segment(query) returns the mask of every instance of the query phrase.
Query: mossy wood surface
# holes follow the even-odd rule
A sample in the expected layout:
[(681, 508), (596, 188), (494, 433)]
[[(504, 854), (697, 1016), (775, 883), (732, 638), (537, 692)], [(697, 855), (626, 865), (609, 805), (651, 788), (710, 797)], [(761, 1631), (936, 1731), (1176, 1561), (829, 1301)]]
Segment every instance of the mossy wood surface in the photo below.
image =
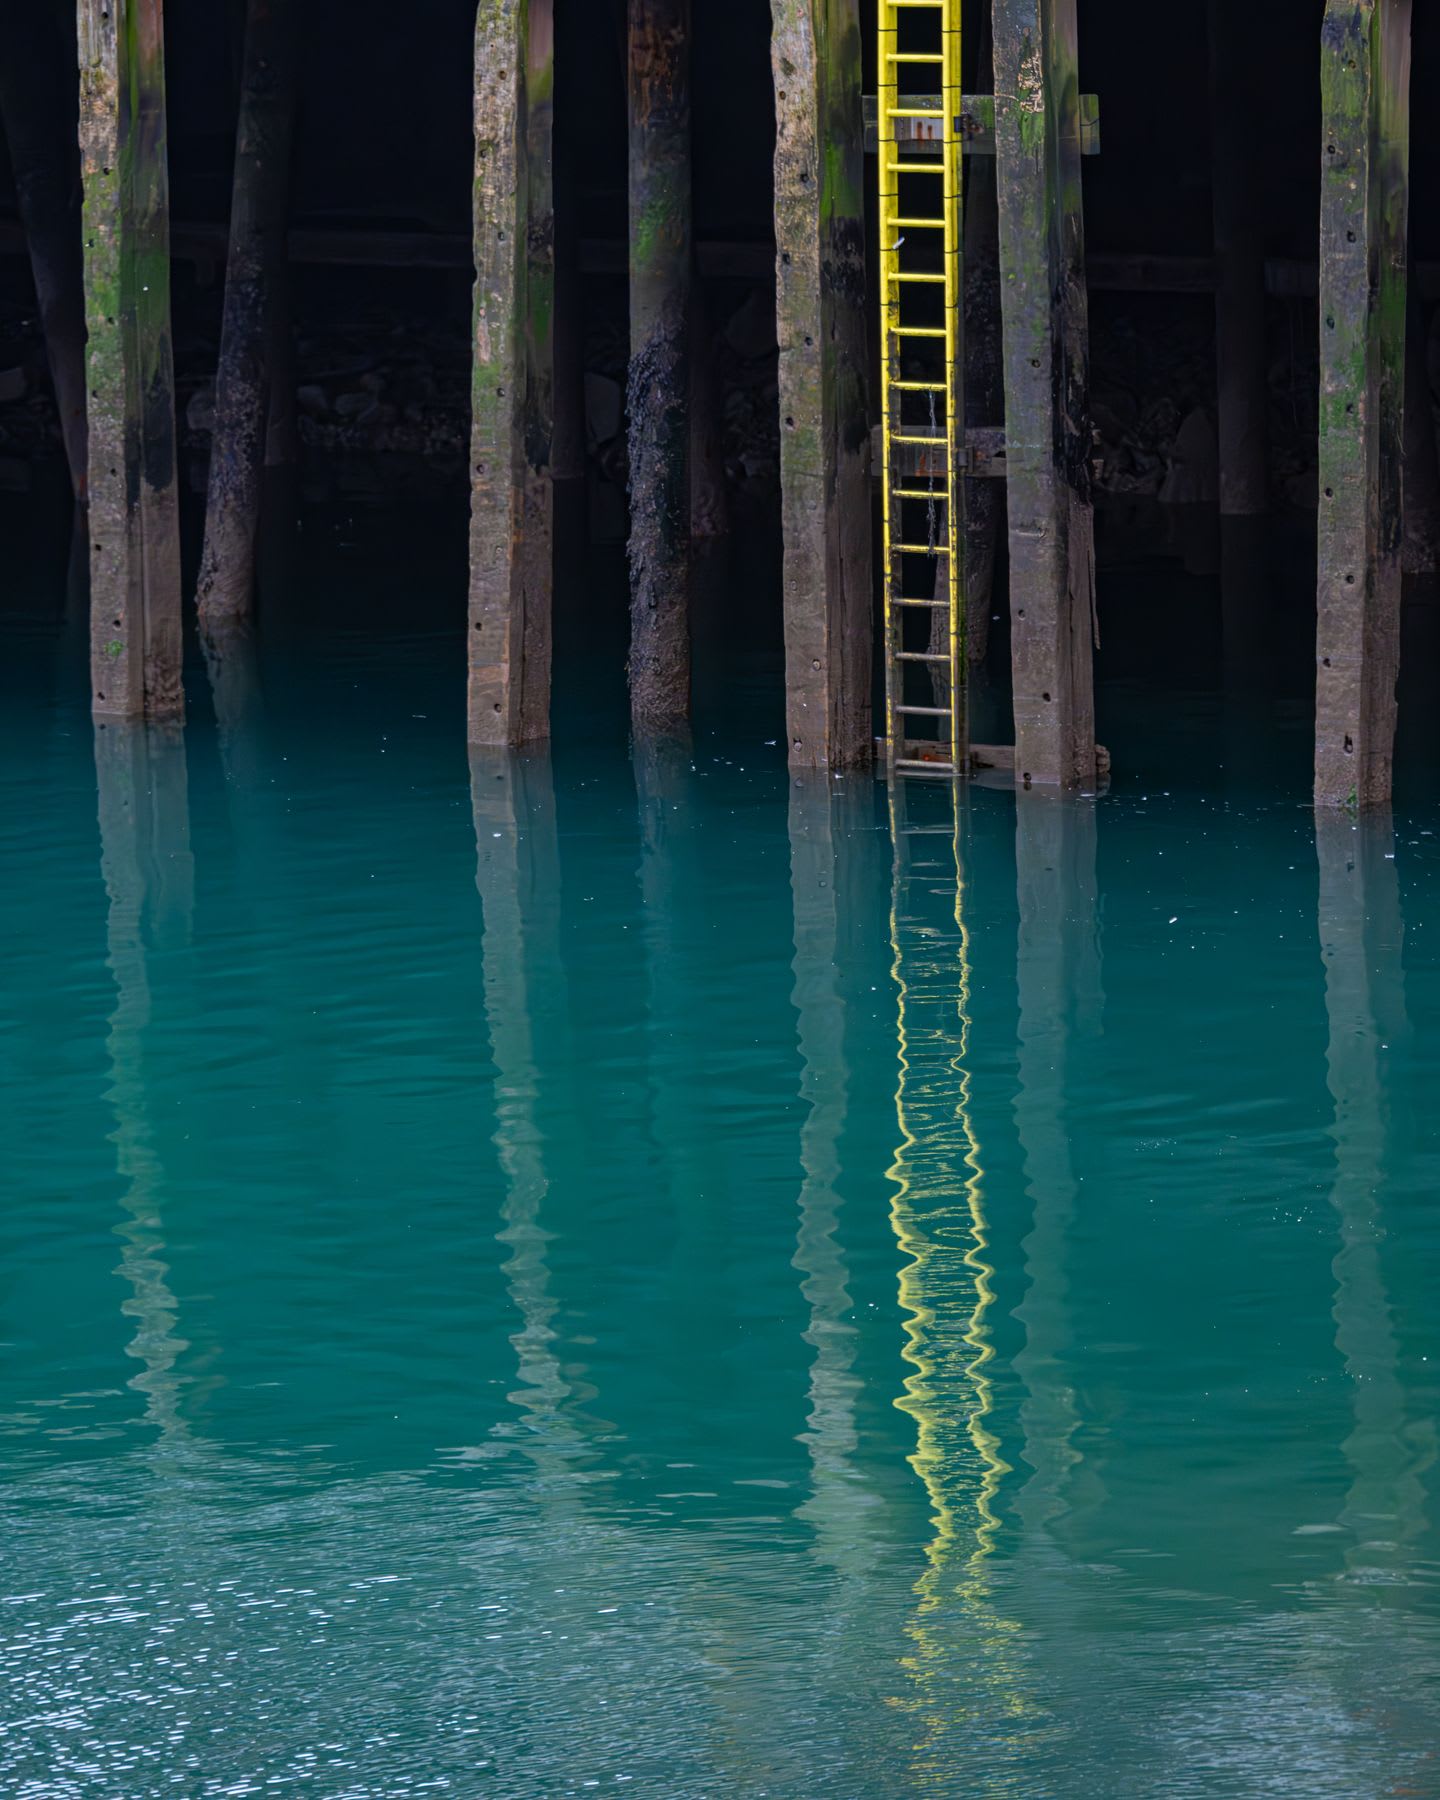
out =
[(254, 606), (255, 558), (271, 384), (272, 312), (285, 292), (289, 183), (298, 68), (297, 0), (249, 0), (235, 158), (224, 302), (204, 541), (196, 595), (201, 621), (210, 629), (251, 616)]
[(872, 526), (866, 332), (866, 288), (861, 119), (861, 41), (856, 0), (772, 0), (772, 58), (776, 111), (775, 192), (787, 710), (789, 757), (796, 767), (840, 768), (865, 763), (872, 755)]
[(552, 141), (553, 99), (553, 0), (479, 0), (475, 44), (474, 294), (472, 388), (468, 728), (472, 745), (512, 745), (544, 739), (549, 734), (553, 560), (553, 346), (555, 278)]
[[(998, 428), (1003, 443), (1004, 371), (998, 251), (998, 204), (994, 158), (974, 159), (966, 169), (964, 188), (964, 401), (967, 433)], [(982, 477), (965, 481), (964, 540), (965, 657), (973, 668), (984, 663), (988, 651), (999, 535), (1004, 528), (1006, 494), (1001, 481)], [(984, 68), (993, 68), (993, 34), (988, 6), (977, 23), (977, 54)], [(994, 95), (967, 96), (967, 112), (983, 108), (988, 116), (993, 153)]]
[(1017, 781), (1048, 785), (1090, 785), (1096, 776), (1093, 700), (1094, 572), (1087, 378), (1088, 318), (1081, 205), (1081, 118), (1074, 0), (995, 0), (996, 161), (1006, 417), (1011, 627)]
[(169, 289), (169, 232), (162, 0), (79, 0), (77, 15), (80, 86), (79, 125), (83, 203), (93, 712), (102, 717), (179, 717), (183, 712), (174, 388)]
[(1318, 805), (1381, 804), (1390, 798), (1399, 654), (1411, 0), (1328, 0), (1323, 21), (1321, 50), (1322, 156), (1320, 239), (1320, 371), (1315, 796)]
[(665, 732), (688, 720), (690, 695), (690, 501), (689, 342), (692, 245), (691, 178), (690, 0), (628, 0), (630, 355), (628, 382), (631, 632), (629, 671), (632, 719), (640, 732)]

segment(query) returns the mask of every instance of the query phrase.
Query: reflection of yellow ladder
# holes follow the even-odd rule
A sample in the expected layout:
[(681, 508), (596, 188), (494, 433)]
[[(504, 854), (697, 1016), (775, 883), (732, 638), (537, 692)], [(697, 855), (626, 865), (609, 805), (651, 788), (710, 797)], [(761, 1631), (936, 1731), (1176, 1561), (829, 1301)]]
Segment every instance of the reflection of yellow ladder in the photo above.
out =
[(905, 1388), (896, 1403), (915, 1423), (916, 1445), (909, 1459), (931, 1503), (931, 1532), (908, 1633), (913, 1648), (901, 1661), (910, 1685), (900, 1702), (915, 1718), (914, 1767), (934, 1770), (954, 1759), (977, 1698), (1008, 1731), (1029, 1712), (1018, 1627), (1001, 1613), (996, 1566), (1003, 1483), (1010, 1472), (997, 1428), (992, 1310), (996, 1293), (981, 1146), (973, 1115), (970, 1032), (971, 968), (963, 804), (959, 791), (890, 783), (890, 818), (894, 852), (891, 929), (898, 1034), (897, 1147), (891, 1169), (891, 1222), (902, 1257), (898, 1287), (904, 1318)]
[(964, 422), (961, 197), (961, 0), (879, 0), (878, 137), (882, 350), (883, 534), (887, 747), (891, 774), (962, 774), (968, 761), (962, 591)]

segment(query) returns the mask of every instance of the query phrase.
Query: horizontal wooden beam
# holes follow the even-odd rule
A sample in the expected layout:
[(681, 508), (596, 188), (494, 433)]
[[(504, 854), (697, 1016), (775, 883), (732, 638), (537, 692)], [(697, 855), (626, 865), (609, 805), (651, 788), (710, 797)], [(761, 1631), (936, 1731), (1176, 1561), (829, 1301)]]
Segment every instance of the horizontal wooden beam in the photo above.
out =
[[(470, 239), (458, 234), (307, 227), (289, 232), (288, 261), (301, 266), (461, 269), (473, 266)], [(1086, 258), (1087, 284), (1092, 291), (1214, 294), (1218, 285), (1218, 266), (1213, 256), (1091, 251)], [(696, 265), (702, 278), (771, 281), (776, 254), (773, 240), (698, 240), (695, 245)], [(224, 264), (227, 228), (220, 224), (172, 222), (172, 262)], [(1270, 298), (1314, 298), (1318, 292), (1318, 263), (1303, 258), (1267, 257), (1264, 282)], [(628, 262), (624, 240), (591, 238), (579, 240), (579, 273), (624, 275)], [(24, 230), (18, 220), (0, 219), (0, 257), (28, 255)], [(1412, 272), (1424, 300), (1440, 301), (1440, 262), (1419, 262)]]

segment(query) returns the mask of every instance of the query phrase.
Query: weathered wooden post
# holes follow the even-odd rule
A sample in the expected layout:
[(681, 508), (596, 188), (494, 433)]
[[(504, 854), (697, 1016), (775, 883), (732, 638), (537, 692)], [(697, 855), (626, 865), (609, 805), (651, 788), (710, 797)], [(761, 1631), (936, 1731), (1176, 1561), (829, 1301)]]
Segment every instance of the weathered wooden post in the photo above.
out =
[(479, 0), (475, 41), (474, 322), (472, 381), (468, 733), (473, 745), (513, 745), (545, 738), (549, 733), (553, 564), (553, 308), (555, 280), (552, 145), (554, 37), (553, 0)]
[(1411, 0), (1327, 0), (1322, 27), (1322, 175), (1320, 229), (1320, 362), (1318, 584), (1316, 659), (1315, 797), (1317, 805), (1380, 804), (1390, 799), (1399, 658)]
[(638, 732), (666, 731), (688, 720), (690, 691), (690, 561), (689, 320), (692, 249), (691, 190), (690, 0), (628, 0), (630, 366), (628, 380), (631, 616), (630, 683), (632, 718)]
[(256, 538), (259, 525), (274, 346), (284, 298), (290, 168), (298, 68), (298, 17), (292, 0), (249, 0), (236, 144), (224, 302), (203, 551), (196, 591), (201, 623), (211, 629), (249, 617), (253, 613)]
[(1212, 213), (1218, 281), (1216, 296), (1216, 367), (1218, 407), (1219, 491), (1221, 515), (1255, 515), (1268, 511), (1267, 443), (1268, 367), (1266, 350), (1265, 201), (1263, 182), (1258, 179), (1260, 126), (1265, 116), (1265, 92), (1246, 25), (1250, 0), (1210, 0), (1209, 20)]
[(98, 717), (179, 717), (183, 710), (173, 357), (170, 325), (168, 188), (162, 0), (79, 0), (80, 136), (87, 352), (92, 709)]
[(861, 42), (856, 0), (772, 0), (772, 52), (776, 113), (775, 190), (787, 713), (789, 760), (797, 767), (847, 767), (872, 757), (872, 516), (866, 347)]
[(86, 483), (85, 327), (77, 180), (74, 14), (60, 4), (32, 0), (7, 12), (0, 66), (0, 121), (5, 132), (72, 484), (77, 498), (84, 498)]
[(1095, 631), (1090, 428), (1087, 409), (1088, 316), (1081, 200), (1081, 128), (1075, 0), (994, 0), (994, 41), (997, 176), (1005, 380), (1011, 627), (1017, 782), (1073, 786), (1096, 779), (1092, 647)]
[[(1004, 415), (1004, 364), (1001, 316), (996, 173), (993, 157), (972, 157), (965, 173), (964, 220), (964, 293), (965, 419), (968, 430), (993, 431)], [(1005, 486), (999, 479), (967, 479), (964, 514), (965, 538), (964, 585), (966, 658), (972, 668), (983, 664), (988, 653), (998, 541), (1005, 519)], [(984, 47), (988, 56), (990, 35), (988, 18), (982, 20)]]

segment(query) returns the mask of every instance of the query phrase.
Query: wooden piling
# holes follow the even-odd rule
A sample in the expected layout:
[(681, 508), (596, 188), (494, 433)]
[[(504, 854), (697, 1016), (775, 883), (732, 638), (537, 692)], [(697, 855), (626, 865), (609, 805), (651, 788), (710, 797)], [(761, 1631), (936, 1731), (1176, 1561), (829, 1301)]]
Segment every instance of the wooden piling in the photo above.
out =
[(1265, 92), (1255, 56), (1247, 49), (1247, 18), (1251, 0), (1210, 0), (1209, 23), (1212, 207), (1216, 271), (1216, 382), (1218, 402), (1219, 498), (1221, 515), (1253, 515), (1268, 512), (1268, 365), (1266, 345), (1265, 244), (1265, 189), (1256, 172), (1261, 167), (1260, 128), (1265, 116)]
[(83, 202), (91, 613), (91, 708), (97, 716), (175, 718), (183, 713), (173, 356), (170, 322), (168, 189), (162, 0), (79, 0), (77, 16), (80, 81), (79, 127)]
[(1091, 442), (1087, 405), (1087, 306), (1081, 201), (1081, 140), (1075, 0), (994, 0), (997, 177), (1005, 379), (1011, 629), (1017, 780), (1024, 784), (1080, 786), (1096, 779), (1092, 647), (1095, 633)]
[(201, 624), (209, 629), (250, 617), (253, 613), (256, 538), (259, 524), (271, 378), (270, 360), (284, 284), (291, 152), (298, 69), (298, 21), (293, 0), (249, 0), (235, 155), (222, 328), (209, 473), (204, 544), (196, 591)]
[(53, 6), (32, 2), (9, 9), (4, 26), (4, 53), (0, 55), (0, 119), (5, 133), (73, 490), (83, 500), (86, 487), (85, 319), (77, 177), (74, 19)]
[(1327, 0), (1322, 27), (1322, 173), (1320, 227), (1320, 374), (1315, 796), (1317, 805), (1379, 805), (1390, 799), (1399, 658), (1411, 0)]
[(513, 745), (545, 739), (549, 734), (553, 568), (553, 487), (552, 472), (555, 261), (553, 147), (554, 0), (479, 0), (475, 41), (474, 305), (472, 383), (468, 737), (473, 745)]
[(637, 732), (668, 732), (688, 718), (690, 679), (689, 602), (690, 542), (689, 316), (692, 250), (691, 191), (690, 0), (628, 0), (630, 358), (628, 384), (631, 627), (630, 680), (632, 718)]
[[(996, 175), (993, 157), (974, 157), (965, 172), (964, 289), (965, 416), (967, 428), (979, 431), (993, 430), (1004, 417), (1004, 366), (1001, 316)], [(966, 657), (972, 668), (983, 664), (988, 653), (998, 543), (1005, 516), (1004, 482), (986, 477), (966, 481), (964, 588)]]
[(795, 767), (840, 768), (865, 764), (873, 756), (872, 682), (873, 630), (872, 517), (867, 371), (860, 32), (856, 0), (772, 0), (772, 62), (776, 105), (775, 200), (787, 726), (790, 763)]

